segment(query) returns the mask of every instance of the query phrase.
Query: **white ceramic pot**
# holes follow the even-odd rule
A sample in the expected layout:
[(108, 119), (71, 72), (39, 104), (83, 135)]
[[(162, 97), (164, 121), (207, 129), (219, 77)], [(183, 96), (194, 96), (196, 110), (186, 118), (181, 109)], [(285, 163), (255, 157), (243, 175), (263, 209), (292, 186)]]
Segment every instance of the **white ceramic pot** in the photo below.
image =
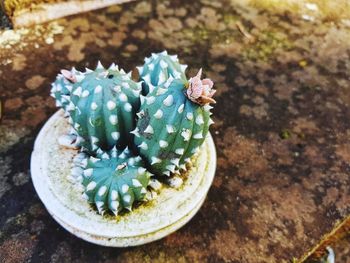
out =
[(195, 215), (203, 203), (214, 178), (216, 163), (216, 152), (212, 137), (208, 135), (193, 163), (192, 168), (188, 170), (183, 185), (177, 189), (165, 186), (161, 189), (154, 199), (139, 206), (129, 213), (117, 216), (100, 216), (82, 197), (83, 190), (80, 183), (69, 181), (73, 158), (78, 150), (69, 149), (58, 145), (58, 138), (69, 131), (69, 124), (63, 116), (63, 109), (53, 115), (46, 123), (37, 137), (31, 159), (31, 173), (34, 186), (40, 198), (49, 212), (57, 222), (74, 235), (93, 243), (106, 246), (121, 247), (140, 245), (160, 239), (182, 227)]

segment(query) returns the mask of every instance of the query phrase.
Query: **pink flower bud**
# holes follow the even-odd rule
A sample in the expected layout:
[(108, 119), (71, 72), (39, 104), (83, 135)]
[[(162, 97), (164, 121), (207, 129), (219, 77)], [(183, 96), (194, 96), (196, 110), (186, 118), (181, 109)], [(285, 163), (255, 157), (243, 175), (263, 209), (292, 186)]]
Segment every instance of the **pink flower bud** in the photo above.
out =
[(62, 68), (61, 73), (63, 76), (65, 78), (73, 83), (77, 82), (77, 80), (74, 74), (70, 71), (63, 69)]
[(213, 88), (213, 82), (209, 79), (208, 78), (201, 80), (202, 69), (200, 69), (196, 76), (190, 79), (188, 88), (186, 92), (188, 98), (192, 101), (198, 104), (203, 105), (209, 103), (216, 103), (214, 99), (210, 98), (214, 95), (215, 91), (215, 90), (211, 89)]

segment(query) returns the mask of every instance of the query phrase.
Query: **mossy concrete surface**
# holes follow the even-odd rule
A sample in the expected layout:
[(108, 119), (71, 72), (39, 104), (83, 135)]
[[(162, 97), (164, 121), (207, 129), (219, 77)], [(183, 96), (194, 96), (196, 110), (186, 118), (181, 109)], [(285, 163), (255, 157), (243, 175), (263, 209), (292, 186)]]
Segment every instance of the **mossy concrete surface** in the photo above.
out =
[(8, 16), (13, 16), (16, 10), (18, 12), (25, 9), (35, 8), (38, 4), (46, 3), (50, 3), (65, 2), (70, 0), (3, 0), (3, 7), (5, 11)]
[[(4, 0), (0, 2), (0, 9), (3, 22), (11, 21), (11, 25), (16, 28), (41, 23), (71, 15), (85, 12), (125, 2), (132, 1), (130, 0), (33, 0)], [(0, 28), (6, 26), (2, 25)]]

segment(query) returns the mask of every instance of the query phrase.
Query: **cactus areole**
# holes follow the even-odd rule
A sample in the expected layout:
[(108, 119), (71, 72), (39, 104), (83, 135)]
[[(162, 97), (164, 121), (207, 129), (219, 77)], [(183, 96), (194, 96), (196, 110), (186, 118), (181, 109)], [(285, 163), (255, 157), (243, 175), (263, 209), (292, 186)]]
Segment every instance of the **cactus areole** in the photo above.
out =
[(187, 80), (185, 73), (186, 65), (181, 65), (176, 56), (170, 55), (165, 51), (146, 58), (144, 65), (138, 68), (140, 75), (139, 83), (131, 79), (131, 73), (127, 74), (117, 66), (113, 64), (107, 69), (99, 62), (95, 70), (86, 69), (84, 73), (73, 68), (71, 71), (61, 70), (52, 86), (51, 94), (56, 100), (56, 104), (64, 109), (72, 128), (72, 133), (77, 138), (74, 146), (81, 146), (80, 152), (75, 159), (75, 165), (72, 170), (72, 176), (78, 180), (84, 187), (83, 197), (94, 204), (100, 214), (108, 211), (116, 215), (125, 208), (131, 212), (134, 202), (145, 202), (146, 193), (156, 186), (155, 179), (150, 180), (151, 175), (162, 176), (173, 176), (185, 170), (193, 155), (198, 152), (208, 133), (209, 127), (212, 123), (209, 103), (215, 103), (213, 86), (213, 82), (209, 79), (201, 79), (202, 68), (197, 75)]

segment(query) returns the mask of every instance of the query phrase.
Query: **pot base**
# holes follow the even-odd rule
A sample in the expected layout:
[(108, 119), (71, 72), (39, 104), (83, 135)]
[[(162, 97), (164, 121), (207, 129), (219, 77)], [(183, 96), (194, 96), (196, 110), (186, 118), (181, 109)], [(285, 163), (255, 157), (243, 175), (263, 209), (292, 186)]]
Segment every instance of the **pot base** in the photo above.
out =
[(182, 227), (195, 215), (203, 203), (214, 177), (216, 165), (216, 153), (214, 143), (209, 133), (199, 152), (198, 156), (194, 158), (192, 167), (184, 175), (184, 183), (180, 188), (176, 189), (164, 185), (154, 199), (138, 206), (131, 212), (116, 217), (110, 215), (100, 216), (82, 197), (83, 189), (81, 183), (69, 181), (73, 158), (78, 150), (69, 149), (58, 145), (58, 138), (69, 131), (69, 124), (63, 116), (63, 110), (59, 110), (50, 118), (41, 130), (35, 142), (31, 160), (31, 173), (34, 186), (40, 198), (49, 212), (57, 222), (74, 235), (93, 243), (105, 246), (121, 247), (141, 245), (160, 239)]

